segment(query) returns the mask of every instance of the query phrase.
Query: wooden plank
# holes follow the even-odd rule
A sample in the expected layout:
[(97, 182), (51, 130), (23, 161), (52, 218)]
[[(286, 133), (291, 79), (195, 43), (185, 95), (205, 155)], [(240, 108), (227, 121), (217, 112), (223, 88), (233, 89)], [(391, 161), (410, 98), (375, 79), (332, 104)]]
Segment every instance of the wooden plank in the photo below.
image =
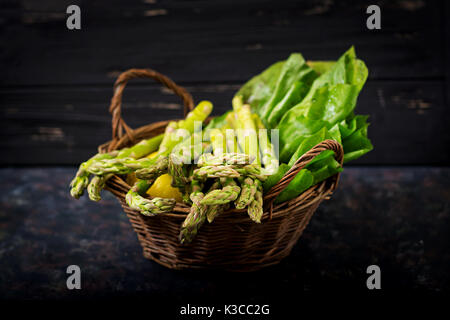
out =
[[(449, 42), (450, 36), (450, 20), (449, 22), (450, 14), (450, 3), (447, 1), (445, 1), (445, 10), (443, 10), (443, 14), (445, 23), (445, 29), (444, 36), (442, 39), (442, 43), (444, 44), (445, 60), (445, 68), (446, 72), (445, 76), (446, 88), (446, 102), (447, 106), (450, 105), (450, 40)], [(447, 107), (447, 112), (450, 118), (450, 111)]]
[[(0, 102), (1, 106), (0, 127), (2, 156), (0, 160), (0, 165), (31, 164), (77, 164), (95, 152), (97, 146), (110, 138), (110, 116), (107, 110), (112, 92), (110, 88), (79, 87), (78, 88), (44, 89), (5, 89), (0, 91)], [(375, 146), (374, 151), (352, 164), (388, 165), (397, 164), (419, 165), (423, 164), (446, 165), (450, 163), (450, 155), (447, 147), (450, 143), (450, 134), (448, 130), (449, 116), (444, 101), (444, 83), (437, 81), (369, 81), (362, 93), (357, 108), (358, 114), (370, 114), (370, 123), (369, 134)], [(135, 85), (127, 87), (124, 97), (124, 117), (132, 127), (137, 127), (151, 122), (181, 117), (181, 107), (178, 98), (156, 85), (149, 86)], [(239, 86), (227, 84), (197, 85), (187, 87), (197, 101), (204, 99), (214, 101), (216, 115), (230, 108), (231, 98)]]
[[(7, 87), (44, 85), (109, 84), (119, 72), (132, 67), (151, 67), (172, 77), (178, 82), (240, 83), (277, 60), (285, 59), (291, 52), (300, 51), (309, 59), (335, 59), (349, 47), (355, 45), (359, 55), (369, 66), (372, 79), (435, 79), (444, 77), (442, 43), (443, 23), (442, 2), (415, 0), (382, 3), (382, 30), (370, 31), (365, 26), (367, 15), (364, 10), (374, 1), (345, 1), (333, 2), (325, 0), (293, 1), (262, 1), (248, 0), (236, 2), (222, 1), (109, 1), (107, 7), (101, 1), (63, 1), (49, 0), (36, 2), (12, 0), (2, 10), (2, 31), (0, 35), (0, 64), (2, 68), (0, 86)], [(70, 3), (79, 3), (82, 11), (82, 29), (78, 31), (67, 31), (65, 8)]]

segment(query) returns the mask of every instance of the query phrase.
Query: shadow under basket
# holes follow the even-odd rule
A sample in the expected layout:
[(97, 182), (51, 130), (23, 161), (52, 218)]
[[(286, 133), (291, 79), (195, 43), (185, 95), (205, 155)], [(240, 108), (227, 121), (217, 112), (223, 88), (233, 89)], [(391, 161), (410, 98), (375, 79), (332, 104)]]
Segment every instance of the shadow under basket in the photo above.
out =
[[(118, 198), (136, 233), (143, 250), (144, 257), (155, 261), (164, 266), (174, 269), (199, 269), (206, 268), (236, 271), (252, 271), (278, 263), (289, 254), (301, 235), (317, 208), (323, 200), (328, 199), (337, 186), (339, 173), (310, 188), (294, 199), (274, 205), (274, 200), (296, 175), (302, 169), (316, 156), (325, 150), (333, 150), (337, 161), (342, 165), (343, 157), (342, 145), (333, 140), (325, 140), (300, 157), (277, 185), (264, 195), (264, 213), (259, 225), (248, 218), (246, 210), (232, 209), (217, 216), (213, 223), (205, 222), (191, 244), (180, 244), (178, 239), (180, 227), (191, 207), (179, 202), (171, 213), (150, 217), (144, 216), (129, 207), (125, 201), (125, 195), (131, 187), (123, 176), (114, 176), (107, 181), (105, 188), (111, 192)], [(110, 111), (112, 115), (112, 140), (99, 147), (99, 152), (106, 152), (131, 146), (143, 139), (147, 139), (158, 134), (163, 133), (168, 121), (153, 123), (134, 130), (127, 126), (121, 116), (121, 103), (123, 91), (128, 80), (135, 78), (152, 78), (167, 87), (183, 100), (185, 114), (193, 108), (194, 104), (192, 98), (188, 92), (160, 73), (149, 69), (130, 69), (119, 76), (114, 86), (114, 94), (111, 102)]]

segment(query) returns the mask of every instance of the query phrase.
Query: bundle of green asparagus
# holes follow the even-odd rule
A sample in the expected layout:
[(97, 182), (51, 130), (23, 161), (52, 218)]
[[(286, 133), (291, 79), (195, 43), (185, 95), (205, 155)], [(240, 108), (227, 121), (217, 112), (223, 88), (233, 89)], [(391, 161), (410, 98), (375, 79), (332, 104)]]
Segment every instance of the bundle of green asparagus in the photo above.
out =
[[(325, 139), (335, 139), (343, 145), (345, 153), (345, 161), (353, 160), (371, 150), (372, 146), (367, 136), (367, 118), (353, 113), (357, 97), (367, 77), (367, 69), (362, 61), (357, 59), (353, 47), (335, 62), (312, 61), (306, 62), (300, 54), (292, 54), (286, 61), (278, 62), (246, 83), (237, 93), (232, 101), (232, 110), (211, 120), (205, 128), (203, 124), (213, 110), (212, 102), (202, 101), (183, 120), (170, 122), (163, 134), (142, 141), (131, 147), (107, 153), (97, 154), (82, 164), (71, 183), (71, 195), (78, 199), (87, 189), (90, 200), (99, 201), (101, 191), (108, 179), (115, 175), (134, 177), (134, 182), (125, 199), (128, 206), (147, 216), (152, 216), (171, 212), (178, 201), (182, 201), (190, 206), (190, 210), (181, 226), (179, 238), (181, 243), (191, 242), (204, 222), (212, 223), (218, 215), (232, 207), (246, 211), (251, 220), (259, 224), (263, 215), (263, 194), (278, 182), (300, 156)], [(343, 170), (331, 152), (324, 151), (305, 167), (276, 198), (276, 202), (288, 201), (312, 186)]]
[[(262, 126), (256, 114), (252, 114), (248, 105), (236, 104), (234, 112), (213, 121), (203, 129), (202, 124), (212, 111), (212, 103), (203, 100), (184, 120), (169, 123), (164, 134), (140, 142), (134, 146), (113, 152), (96, 155), (81, 165), (71, 184), (71, 195), (76, 198), (80, 197), (87, 188), (90, 199), (100, 201), (100, 192), (108, 179), (114, 175), (125, 175), (134, 174), (137, 179), (127, 194), (125, 200), (129, 206), (144, 215), (151, 216), (171, 212), (176, 204), (175, 198), (162, 197), (155, 194), (151, 197), (145, 196), (148, 190), (162, 175), (170, 174), (171, 184), (163, 186), (167, 195), (167, 190), (176, 190), (182, 197), (183, 201), (191, 206), (190, 211), (181, 227), (179, 240), (183, 243), (192, 241), (201, 226), (206, 220), (210, 223), (222, 212), (234, 205), (238, 209), (248, 208), (248, 214), (253, 221), (260, 223), (263, 212), (262, 203), (262, 183), (267, 177), (260, 162), (260, 152), (258, 145), (256, 128)], [(264, 159), (270, 159), (271, 166), (277, 160), (273, 148), (265, 135), (262, 153)]]

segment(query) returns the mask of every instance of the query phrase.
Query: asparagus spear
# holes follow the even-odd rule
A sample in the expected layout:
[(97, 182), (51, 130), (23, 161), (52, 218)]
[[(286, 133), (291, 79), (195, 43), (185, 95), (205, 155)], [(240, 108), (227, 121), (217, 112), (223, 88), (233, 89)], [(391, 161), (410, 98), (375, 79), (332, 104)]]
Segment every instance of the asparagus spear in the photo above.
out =
[[(220, 207), (224, 206), (222, 205), (213, 205), (211, 206), (207, 206), (206, 213), (206, 215), (208, 222), (212, 222), (212, 221), (217, 214), (219, 214), (220, 210)], [(219, 179), (216, 179), (208, 191), (209, 192), (210, 192), (219, 188), (220, 188), (221, 185)]]
[(236, 178), (248, 176), (254, 179), (257, 179), (263, 181), (267, 180), (267, 176), (262, 173), (261, 167), (252, 164), (243, 166), (238, 164), (239, 165), (211, 165), (199, 167), (199, 168), (194, 170), (194, 177), (201, 180), (209, 178), (225, 178), (223, 177), (232, 178)]
[(239, 96), (233, 99), (233, 106), (235, 118), (234, 128), (236, 131), (238, 140), (241, 150), (246, 154), (251, 155), (255, 157), (255, 164), (260, 164), (260, 161), (258, 147), (258, 141), (256, 133), (256, 128), (252, 116), (250, 106), (246, 104), (242, 104), (242, 100)]
[(220, 181), (223, 187), (222, 189), (213, 190), (205, 195), (201, 202), (203, 204), (208, 205), (212, 205), (225, 204), (230, 202), (236, 200), (239, 195), (241, 189), (232, 178), (221, 178)]
[(209, 149), (210, 144), (207, 142), (203, 142), (202, 139), (204, 134), (201, 130), (201, 132), (196, 132), (192, 134), (190, 138), (184, 140), (174, 147), (170, 155), (174, 155), (173, 160), (176, 161), (176, 164), (190, 164), (194, 162), (197, 158), (201, 156), (202, 153)]
[(213, 178), (228, 177), (233, 178), (233, 177), (237, 178), (241, 175), (235, 170), (233, 165), (219, 165), (217, 166), (204, 166), (194, 170), (193, 174), (195, 179), (203, 180), (207, 178)]
[(190, 198), (192, 202), (192, 205), (189, 213), (183, 223), (181, 227), (179, 238), (181, 243), (190, 243), (195, 237), (199, 229), (203, 224), (206, 218), (206, 212), (207, 206), (201, 203), (201, 202), (204, 197), (204, 195), (201, 190), (202, 190), (202, 183), (199, 181), (194, 179), (191, 184), (192, 188), (192, 193), (190, 194)]
[(175, 199), (171, 199), (161, 198), (156, 197), (152, 199), (145, 198), (141, 195), (145, 193), (148, 188), (149, 183), (151, 185), (153, 181), (139, 180), (135, 184), (126, 195), (126, 202), (130, 208), (137, 210), (142, 214), (148, 216), (153, 216), (158, 214), (170, 212), (174, 207), (176, 202)]
[(169, 153), (173, 147), (177, 144), (182, 137), (176, 135), (175, 133), (178, 128), (178, 124), (176, 121), (172, 121), (170, 122), (169, 122), (165, 129), (164, 136), (159, 148), (158, 153), (158, 157), (160, 153), (161, 154), (164, 154)]
[(159, 147), (163, 139), (163, 133), (153, 137), (149, 139), (143, 140), (133, 146), (129, 148), (125, 148), (120, 150), (116, 158), (126, 158), (130, 157), (136, 159), (141, 158), (157, 150)]
[[(72, 197), (77, 198), (81, 196), (88, 185), (90, 173), (88, 170), (90, 166), (99, 161), (107, 159), (132, 157), (135, 158), (140, 158), (156, 150), (160, 144), (163, 138), (162, 134), (149, 139), (143, 140), (134, 146), (129, 148), (125, 148), (121, 150), (102, 154), (98, 154), (87, 161), (81, 164), (76, 176), (71, 183), (71, 193)], [(101, 179), (96, 179), (91, 187), (99, 188), (98, 187)], [(97, 193), (98, 197), (93, 198), (99, 200), (99, 193)]]
[(136, 177), (136, 178), (146, 180), (151, 180), (155, 179), (161, 175), (167, 173), (168, 169), (168, 164), (169, 162), (168, 157), (159, 157), (155, 163), (147, 167), (144, 166), (144, 167), (135, 171)]
[(212, 110), (213, 106), (211, 102), (207, 101), (202, 101), (190, 112), (187, 115), (185, 119), (177, 122), (171, 121), (168, 125), (165, 130), (164, 137), (159, 148), (158, 153), (164, 156), (168, 155), (180, 142), (185, 141), (189, 142), (191, 140), (187, 140), (188, 136), (194, 137), (193, 133), (202, 127), (196, 125), (201, 123), (208, 117)]
[(146, 158), (136, 160), (136, 159), (129, 157), (127, 158), (121, 158), (107, 159), (96, 161), (87, 169), (88, 172), (96, 175), (115, 174), (126, 174), (142, 169), (147, 168), (155, 164), (155, 163), (159, 158), (154, 159), (150, 159)]
[[(162, 157), (167, 157), (180, 141), (180, 135), (175, 131), (176, 129), (187, 130), (188, 133), (192, 134), (196, 128), (195, 126), (196, 122), (203, 122), (209, 115), (212, 110), (212, 104), (209, 102), (201, 102), (186, 116), (186, 120), (182, 120), (177, 123), (171, 122), (166, 128), (163, 139), (160, 145), (158, 152), (158, 156), (148, 160), (154, 160), (153, 165), (157, 161)], [(151, 185), (151, 180), (142, 180), (142, 188), (146, 187), (146, 191)], [(189, 138), (185, 140), (191, 141)]]
[(178, 124), (179, 128), (186, 130), (190, 133), (192, 133), (200, 128), (196, 127), (197, 122), (203, 122), (209, 115), (212, 112), (213, 106), (211, 102), (205, 100), (200, 102), (192, 111), (187, 114), (185, 120), (181, 120)]
[(227, 125), (221, 129), (224, 135), (225, 135), (227, 151), (231, 153), (240, 153), (239, 145), (238, 144), (236, 140), (235, 134), (233, 129)]
[(187, 139), (176, 146), (170, 155), (168, 169), (169, 173), (172, 177), (172, 186), (178, 188), (182, 194), (186, 192), (186, 188), (190, 182), (189, 167), (187, 166), (197, 159), (204, 151), (208, 150), (210, 144), (207, 142), (201, 142), (203, 134), (203, 132), (197, 132), (192, 135), (190, 139)]
[(261, 170), (262, 170), (260, 166), (255, 165), (251, 164), (252, 165), (247, 165), (241, 168), (236, 168), (235, 171), (236, 171), (242, 176), (248, 176), (254, 179), (257, 179), (261, 181), (265, 181), (267, 178), (267, 176), (263, 174)]
[(235, 130), (239, 128), (239, 126), (237, 122), (237, 117), (235, 112), (233, 111), (234, 112), (229, 112), (226, 117), (226, 121), (227, 125), (228, 126), (233, 129), (235, 129)]
[(275, 153), (274, 147), (271, 142), (267, 134), (267, 130), (264, 125), (260, 118), (257, 114), (253, 114), (252, 116), (255, 122), (256, 127), (258, 128), (259, 136), (259, 144), (262, 155), (262, 162), (264, 165), (264, 169), (263, 171), (265, 175), (272, 175), (278, 170), (279, 162)]
[(174, 147), (190, 135), (202, 127), (197, 125), (200, 124), (208, 117), (212, 110), (213, 106), (211, 102), (207, 101), (201, 101), (192, 111), (188, 113), (185, 119), (177, 122), (170, 122), (166, 128), (166, 130), (163, 141), (161, 145), (165, 147), (159, 151), (161, 152), (171, 152)]
[(90, 174), (87, 170), (92, 163), (97, 160), (114, 158), (118, 153), (116, 150), (115, 152), (105, 153), (101, 154), (101, 153), (97, 154), (81, 164), (74, 178), (70, 183), (71, 191), (71, 196), (77, 199), (82, 196), (85, 190), (89, 183), (89, 178)]
[(215, 156), (219, 156), (223, 155), (226, 150), (226, 140), (225, 140), (221, 130), (219, 129), (212, 129), (210, 133), (210, 137), (213, 150)]
[[(176, 122), (170, 122), (165, 130), (164, 136), (159, 147), (157, 156), (153, 158), (149, 159), (148, 166), (149, 168), (156, 163), (160, 158), (165, 158), (169, 154), (173, 147), (173, 142), (175, 139), (171, 137), (176, 134), (174, 132), (178, 126)], [(155, 180), (157, 178), (149, 180), (139, 180), (129, 191), (126, 196), (126, 199), (130, 198), (130, 203), (137, 204), (143, 200), (139, 196), (143, 194), (148, 190)], [(136, 185), (138, 187), (139, 193), (134, 190)], [(127, 202), (131, 208), (131, 206), (127, 199)]]
[(215, 218), (216, 217), (220, 214), (226, 210), (230, 207), (230, 204), (228, 202), (227, 204), (219, 205), (214, 205), (208, 206), (206, 214), (208, 222), (211, 223), (212, 223)]
[(223, 155), (217, 156), (210, 154), (205, 154), (201, 155), (198, 161), (197, 165), (200, 167), (208, 166), (223, 165), (245, 166), (253, 162), (254, 158), (245, 154), (235, 153), (224, 153)]
[(251, 219), (257, 223), (261, 223), (261, 218), (263, 214), (263, 192), (261, 182), (258, 180), (254, 180), (254, 181), (256, 185), (256, 191), (254, 197), (248, 206), (248, 214)]
[(190, 198), (190, 194), (192, 193), (192, 182), (193, 168), (194, 167), (190, 166), (187, 169), (187, 176), (191, 178), (189, 178), (190, 183), (186, 184), (183, 191), (183, 202), (188, 205), (191, 206), (192, 204), (192, 202)]
[(172, 186), (175, 187), (179, 188), (181, 192), (184, 192), (184, 188), (187, 183), (189, 183), (189, 176), (187, 176), (186, 168), (183, 166), (183, 162), (176, 155), (172, 153), (169, 158), (168, 171), (169, 174), (172, 178)]
[[(248, 206), (248, 213), (251, 219), (259, 223), (263, 212), (262, 186), (261, 181), (264, 181), (266, 177), (261, 171), (258, 146), (257, 142), (250, 142), (250, 150), (245, 150), (244, 148), (245, 153), (256, 155), (256, 159), (255, 163), (236, 170), (242, 175), (246, 175), (253, 178), (254, 183), (257, 187), (254, 197)], [(246, 128), (251, 133), (255, 126), (251, 114), (249, 105), (244, 105), (240, 96), (236, 96), (233, 100), (233, 108), (237, 115), (237, 119), (240, 127)], [(238, 140), (242, 148), (241, 140), (244, 140), (244, 146), (245, 144), (245, 138), (241, 136), (238, 131)]]
[(198, 157), (204, 150), (208, 150), (209, 143), (205, 142), (197, 146), (197, 145), (185, 147), (185, 149), (190, 151), (184, 152), (182, 156), (179, 156), (175, 153), (171, 153), (169, 160), (169, 165), (168, 169), (169, 173), (172, 177), (172, 186), (178, 188), (182, 194), (186, 192), (186, 190), (189, 185), (193, 171), (189, 169), (193, 167), (185, 164), (190, 164), (193, 160), (195, 161)]
[(235, 207), (238, 209), (243, 209), (249, 205), (252, 201), (255, 195), (257, 188), (258, 183), (253, 179), (249, 177), (246, 177), (241, 183), (241, 192), (238, 199), (235, 202)]
[(111, 178), (112, 174), (108, 174), (106, 175), (98, 176), (94, 176), (87, 187), (88, 194), (90, 199), (93, 201), (100, 201), (101, 199), (100, 193), (101, 191), (104, 187), (106, 182), (109, 178)]
[(176, 146), (170, 156), (169, 163), (169, 173), (173, 176), (175, 180), (179, 177), (178, 183), (174, 180), (174, 187), (177, 183), (180, 186), (184, 186), (186, 183), (186, 178), (190, 178), (187, 174), (187, 169), (189, 164), (197, 162), (197, 159), (201, 156), (203, 152), (207, 152), (209, 150), (210, 146), (209, 142), (197, 142), (201, 141), (194, 138), (193, 141), (195, 144), (193, 145), (183, 142)]

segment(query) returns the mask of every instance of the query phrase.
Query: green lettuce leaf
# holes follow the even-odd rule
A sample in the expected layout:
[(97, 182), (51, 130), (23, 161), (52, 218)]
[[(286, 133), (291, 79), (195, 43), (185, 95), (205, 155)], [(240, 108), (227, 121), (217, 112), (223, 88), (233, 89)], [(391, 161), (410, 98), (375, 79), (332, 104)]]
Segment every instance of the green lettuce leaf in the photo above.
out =
[[(301, 156), (323, 140), (332, 139), (342, 144), (344, 149), (344, 163), (353, 160), (374, 149), (367, 135), (367, 116), (355, 115), (354, 111), (359, 94), (368, 77), (368, 71), (363, 61), (357, 59), (354, 48), (350, 47), (337, 61), (305, 61), (299, 53), (292, 54), (286, 61), (278, 62), (250, 80), (235, 94), (242, 96), (244, 102), (250, 104), (253, 111), (258, 113), (267, 128), (279, 128), (279, 155), (280, 165), (277, 172), (268, 178), (263, 185), (265, 193), (275, 185)], [(287, 201), (297, 196), (313, 185), (341, 171), (343, 167), (335, 160), (333, 151), (327, 150), (316, 157), (297, 175), (277, 198), (277, 202)]]
[[(269, 128), (273, 128), (276, 124), (275, 120), (272, 119), (272, 124), (270, 123), (269, 118), (273, 109), (285, 96), (289, 92), (291, 87), (298, 81), (303, 82), (305, 87), (309, 88), (311, 84), (318, 76), (316, 72), (307, 65), (302, 55), (298, 53), (292, 53), (284, 64), (279, 75), (271, 96), (269, 100), (260, 108), (256, 110), (265, 124)], [(280, 118), (282, 114), (279, 114), (280, 110), (277, 110), (277, 114), (274, 114), (273, 118)], [(303, 89), (306, 94), (307, 89)], [(300, 97), (303, 98), (304, 94)]]
[(235, 96), (241, 96), (244, 102), (250, 104), (251, 108), (255, 111), (259, 109), (271, 96), (273, 92), (282, 69), (286, 61), (279, 61), (272, 65), (260, 74), (252, 78), (242, 86)]
[(342, 143), (344, 151), (344, 163), (354, 160), (358, 158), (372, 150), (373, 146), (370, 140), (367, 135), (367, 129), (369, 125), (366, 121), (368, 117), (366, 116), (357, 116), (351, 120), (355, 128), (350, 134), (346, 131), (347, 135), (344, 139), (343, 137)]
[(284, 163), (283, 163), (279, 165), (279, 166), (276, 173), (273, 174), (266, 179), (263, 184), (263, 188), (265, 193), (269, 191), (272, 187), (278, 183), (285, 174), (290, 168), (291, 166), (288, 165)]
[(312, 135), (317, 132), (328, 125), (325, 121), (306, 118), (305, 116), (301, 115), (290, 114), (289, 117), (284, 118), (284, 126), (279, 128), (279, 144), (280, 148), (279, 153), (279, 157), (281, 162), (287, 163), (304, 139)]
[(300, 194), (306, 190), (313, 185), (314, 181), (314, 176), (310, 170), (306, 169), (302, 169), (289, 184), (277, 197), (274, 203), (280, 203), (291, 199)]
[(299, 145), (296, 151), (292, 156), (288, 164), (290, 167), (304, 154), (311, 149), (316, 145), (327, 139), (335, 140), (340, 142), (340, 133), (337, 125), (329, 130), (325, 127), (324, 127), (315, 133), (311, 135), (304, 137), (303, 141)]
[(316, 73), (320, 75), (328, 71), (336, 62), (337, 61), (306, 61), (307, 65), (313, 69)]
[(323, 74), (314, 81), (306, 97), (297, 105), (291, 108), (282, 118), (277, 126), (280, 131), (280, 160), (285, 163), (290, 159), (303, 139), (303, 137), (295, 137), (297, 128), (308, 127), (310, 132), (302, 131), (298, 131), (298, 135), (312, 134), (321, 129), (320, 122), (324, 127), (331, 128), (351, 115), (356, 105), (358, 95), (367, 77), (367, 69), (362, 61), (356, 59), (353, 46), (334, 64)]
[(291, 87), (285, 95), (273, 108), (267, 120), (268, 126), (272, 128), (276, 126), (283, 115), (291, 108), (304, 98), (307, 93), (309, 89), (309, 86), (303, 82), (297, 80)]

